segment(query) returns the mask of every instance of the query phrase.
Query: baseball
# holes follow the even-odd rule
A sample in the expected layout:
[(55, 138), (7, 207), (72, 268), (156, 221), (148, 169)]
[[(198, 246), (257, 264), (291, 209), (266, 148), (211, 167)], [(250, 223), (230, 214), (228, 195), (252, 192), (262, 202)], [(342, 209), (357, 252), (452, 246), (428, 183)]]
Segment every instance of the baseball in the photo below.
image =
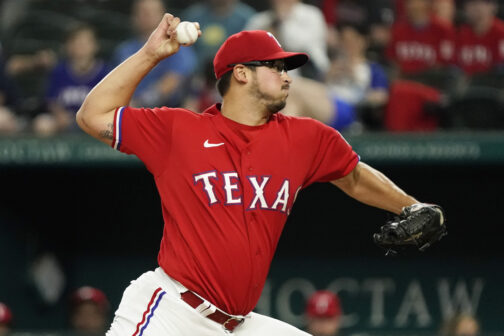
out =
[(195, 24), (191, 22), (185, 21), (181, 21), (178, 25), (176, 29), (177, 35), (177, 41), (181, 44), (191, 44), (195, 42), (197, 40), (198, 36), (198, 31)]

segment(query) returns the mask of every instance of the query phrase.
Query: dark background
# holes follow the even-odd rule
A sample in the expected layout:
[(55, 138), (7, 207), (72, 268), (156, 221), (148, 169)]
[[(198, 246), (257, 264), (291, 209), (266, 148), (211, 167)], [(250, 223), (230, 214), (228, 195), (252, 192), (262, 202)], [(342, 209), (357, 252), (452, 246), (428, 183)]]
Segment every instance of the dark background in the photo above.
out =
[[(0, 265), (0, 294), (11, 306), (14, 311), (24, 311), (16, 316), (16, 322), (21, 329), (60, 329), (66, 326), (66, 297), (70, 291), (82, 285), (89, 284), (102, 288), (109, 296), (113, 309), (118, 305), (122, 292), (129, 282), (145, 271), (156, 267), (156, 257), (162, 233), (162, 221), (159, 198), (151, 175), (140, 165), (78, 168), (74, 166), (13, 166), (0, 168)], [(375, 166), (408, 192), (421, 201), (441, 204), (447, 212), (449, 235), (423, 254), (408, 251), (397, 259), (410, 265), (421, 264), (423, 260), (438, 262), (448, 260), (477, 265), (491, 261), (497, 277), (503, 273), (504, 250), (501, 243), (503, 234), (502, 219), (504, 171), (500, 165), (487, 166), (481, 165), (396, 165), (389, 164)], [(300, 193), (280, 241), (273, 265), (273, 274), (277, 265), (296, 264), (296, 260), (319, 262), (329, 269), (332, 261), (363, 260), (362, 267), (357, 262), (352, 266), (362, 272), (375, 260), (379, 263), (384, 263), (383, 251), (372, 243), (372, 234), (389, 218), (386, 212), (363, 205), (351, 199), (330, 184), (315, 184)], [(48, 252), (52, 253), (60, 263), (66, 278), (64, 294), (55, 306), (44, 303), (37, 295), (29, 274), (29, 266), (37, 256)], [(326, 269), (310, 267), (305, 277), (323, 278)], [(494, 288), (491, 296), (503, 297), (502, 289)], [(418, 267), (420, 272), (429, 274), (428, 263)], [(347, 275), (346, 269), (331, 272), (343, 276)], [(286, 268), (304, 274), (303, 269)]]
[[(32, 168), (20, 167), (0, 169), (2, 192), (0, 196), (2, 210), (21, 220), (16, 230), (19, 237), (26, 238), (28, 231), (37, 237), (37, 248), (41, 250), (50, 249), (56, 253), (68, 257), (81, 254), (97, 254), (108, 253), (120, 256), (140, 255), (156, 256), (162, 231), (162, 220), (159, 197), (152, 176), (141, 166), (137, 167), (83, 168)], [(501, 220), (504, 201), (502, 193), (504, 172), (501, 166), (382, 166), (374, 166), (384, 173), (403, 189), (421, 201), (441, 204), (447, 212), (449, 235), (428, 253), (443, 256), (504, 256), (500, 235), (503, 231)], [(279, 257), (318, 256), (322, 254), (328, 256), (377, 256), (383, 253), (372, 244), (371, 236), (388, 218), (387, 212), (366, 206), (348, 197), (331, 184), (317, 183), (301, 192), (286, 225), (277, 253)], [(299, 247), (298, 240), (303, 240), (303, 245)]]

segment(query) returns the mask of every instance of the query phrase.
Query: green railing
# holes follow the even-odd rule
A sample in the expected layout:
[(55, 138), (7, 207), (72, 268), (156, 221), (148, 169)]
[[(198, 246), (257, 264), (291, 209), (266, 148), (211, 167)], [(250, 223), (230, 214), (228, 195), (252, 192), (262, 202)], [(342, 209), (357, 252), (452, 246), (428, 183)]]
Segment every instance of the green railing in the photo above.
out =
[(384, 163), (427, 164), (504, 164), (504, 132), (493, 132), (491, 133), (460, 133), (408, 134), (394, 134), (372, 133), (347, 138), (349, 142), (364, 161)]
[[(493, 133), (445, 133), (423, 134), (399, 134), (371, 133), (362, 135), (348, 136), (347, 139), (364, 161), (372, 163), (413, 164), (504, 164), (504, 132)], [(30, 136), (0, 137), (0, 165), (6, 166), (15, 165), (76, 165), (81, 166), (112, 165), (139, 165), (140, 161), (133, 156), (124, 155), (115, 151), (104, 144), (83, 134), (78, 134), (46, 138)]]

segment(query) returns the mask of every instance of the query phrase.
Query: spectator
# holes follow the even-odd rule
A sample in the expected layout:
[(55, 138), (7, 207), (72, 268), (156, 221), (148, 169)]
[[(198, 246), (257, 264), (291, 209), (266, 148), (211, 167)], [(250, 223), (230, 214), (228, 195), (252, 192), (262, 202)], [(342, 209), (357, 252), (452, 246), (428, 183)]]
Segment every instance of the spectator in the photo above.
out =
[(199, 22), (202, 36), (194, 46), (198, 59), (198, 64), (200, 72), (205, 70), (205, 65), (212, 61), (218, 49), (227, 37), (242, 30), (250, 17), (256, 13), (254, 9), (238, 0), (211, 0), (207, 1), (200, 1), (190, 6), (182, 13), (181, 18), (183, 20)]
[(361, 108), (361, 110), (371, 111), (370, 109), (382, 108), (387, 102), (388, 98), (388, 82), (386, 74), (383, 68), (377, 63), (371, 62), (366, 59), (366, 51), (368, 44), (368, 31), (364, 25), (358, 25), (344, 24), (339, 27), (340, 43), (340, 53), (334, 57), (326, 80), (329, 90), (333, 96), (337, 98), (340, 109), (347, 105), (349, 109)]
[(208, 106), (221, 102), (221, 98), (216, 87), (217, 82), (214, 71), (213, 62), (207, 62), (202, 71), (200, 71), (199, 75), (194, 78), (191, 84), (191, 89), (185, 102), (184, 103), (184, 108), (201, 113), (208, 108)]
[(339, 334), (341, 323), (341, 319), (342, 311), (339, 299), (334, 293), (325, 290), (321, 290), (314, 293), (309, 299), (306, 306), (306, 331), (314, 336), (336, 336)]
[(75, 331), (78, 335), (93, 336), (104, 335), (108, 322), (109, 303), (105, 294), (101, 290), (88, 286), (84, 286), (76, 290), (71, 296), (70, 324), (73, 331)]
[(330, 62), (327, 53), (327, 27), (322, 13), (320, 9), (314, 6), (302, 3), (302, 0), (271, 0), (271, 9), (257, 14), (252, 17), (247, 24), (246, 30), (266, 30), (272, 32), (278, 39), (285, 50), (297, 50), (305, 52), (310, 55), (310, 63), (304, 66), (309, 72), (303, 71), (303, 75), (316, 79), (322, 79), (329, 68)]
[(432, 11), (434, 16), (441, 22), (453, 28), (455, 24), (455, 19), (456, 9), (454, 0), (437, 0), (432, 2)]
[(461, 26), (457, 34), (455, 62), (466, 74), (471, 75), (478, 73), (489, 72), (498, 65), (504, 63), (504, 22), (496, 17), (497, 7), (496, 1), (490, 0), (467, 0), (465, 4), (465, 16), (468, 23)]
[(474, 316), (467, 314), (459, 314), (444, 322), (441, 331), (441, 336), (478, 336), (480, 333), (480, 327), (479, 323)]
[[(166, 105), (174, 107), (180, 106), (183, 100), (185, 91), (196, 66), (196, 60), (194, 52), (191, 48), (182, 47), (179, 52), (159, 63), (154, 70), (149, 73), (141, 82), (135, 91), (131, 105), (136, 106), (143, 106), (147, 107), (152, 106)], [(140, 49), (161, 20), (166, 10), (161, 0), (134, 0), (132, 7), (132, 23), (136, 31), (136, 37), (121, 43), (116, 50), (114, 58), (115, 63), (119, 64)]]
[(43, 134), (51, 134), (59, 131), (76, 130), (75, 114), (91, 89), (108, 73), (109, 69), (102, 60), (97, 58), (98, 48), (98, 43), (93, 28), (85, 24), (80, 24), (73, 27), (68, 31), (64, 46), (65, 55), (65, 59), (59, 62), (50, 75), (46, 97), (48, 113), (37, 116), (34, 120), (33, 126), (36, 133)]
[(321, 6), (324, 16), (329, 28), (329, 46), (336, 46), (334, 37), (335, 35), (337, 40), (336, 27), (342, 24), (350, 24), (362, 26), (366, 25), (370, 32), (370, 43), (378, 49), (382, 49), (388, 42), (390, 37), (390, 26), (393, 20), (393, 16), (394, 0), (375, 0), (371, 1), (363, 0), (322, 0)]
[(3, 303), (0, 302), (0, 336), (3, 336), (8, 335), (11, 329), (12, 319), (13, 317), (11, 312), (8, 306)]
[(436, 69), (446, 64), (451, 58), (453, 54), (453, 42), (454, 34), (452, 29), (448, 26), (440, 22), (435, 17), (431, 15), (431, 0), (406, 0), (406, 18), (393, 24), (391, 40), (386, 51), (389, 61), (396, 67), (400, 75), (408, 75), (417, 74), (429, 70)]
[[(367, 60), (365, 54), (367, 43), (367, 31), (364, 27), (348, 24), (340, 26), (341, 48), (333, 57), (325, 82), (321, 83), (302, 77), (295, 78), (291, 84), (291, 92), (288, 99), (288, 103), (283, 112), (289, 115), (312, 117), (338, 130), (348, 130), (351, 126), (353, 131), (360, 130), (360, 121), (365, 121), (366, 125), (372, 128), (381, 128), (381, 110), (388, 100), (388, 81), (384, 70), (377, 64)], [(362, 116), (366, 120), (358, 120)]]
[(442, 93), (437, 89), (418, 82), (407, 80), (395, 80), (390, 87), (390, 98), (385, 110), (385, 114), (383, 121), (386, 130), (394, 132), (428, 132), (437, 130), (440, 124), (439, 116), (434, 113), (429, 113), (425, 106), (436, 106), (440, 104), (443, 98)]

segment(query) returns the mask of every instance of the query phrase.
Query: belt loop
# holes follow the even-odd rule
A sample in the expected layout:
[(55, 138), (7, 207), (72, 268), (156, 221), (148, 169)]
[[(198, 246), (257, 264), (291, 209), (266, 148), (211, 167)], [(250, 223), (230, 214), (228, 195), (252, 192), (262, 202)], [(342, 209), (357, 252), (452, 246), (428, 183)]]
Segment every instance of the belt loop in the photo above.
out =
[(228, 314), (220, 310), (214, 305), (202, 298), (198, 295), (190, 291), (186, 291), (181, 294), (180, 298), (197, 311), (203, 316), (221, 325), (227, 333), (232, 333), (234, 329), (243, 323), (245, 318), (243, 317), (239, 317)]

